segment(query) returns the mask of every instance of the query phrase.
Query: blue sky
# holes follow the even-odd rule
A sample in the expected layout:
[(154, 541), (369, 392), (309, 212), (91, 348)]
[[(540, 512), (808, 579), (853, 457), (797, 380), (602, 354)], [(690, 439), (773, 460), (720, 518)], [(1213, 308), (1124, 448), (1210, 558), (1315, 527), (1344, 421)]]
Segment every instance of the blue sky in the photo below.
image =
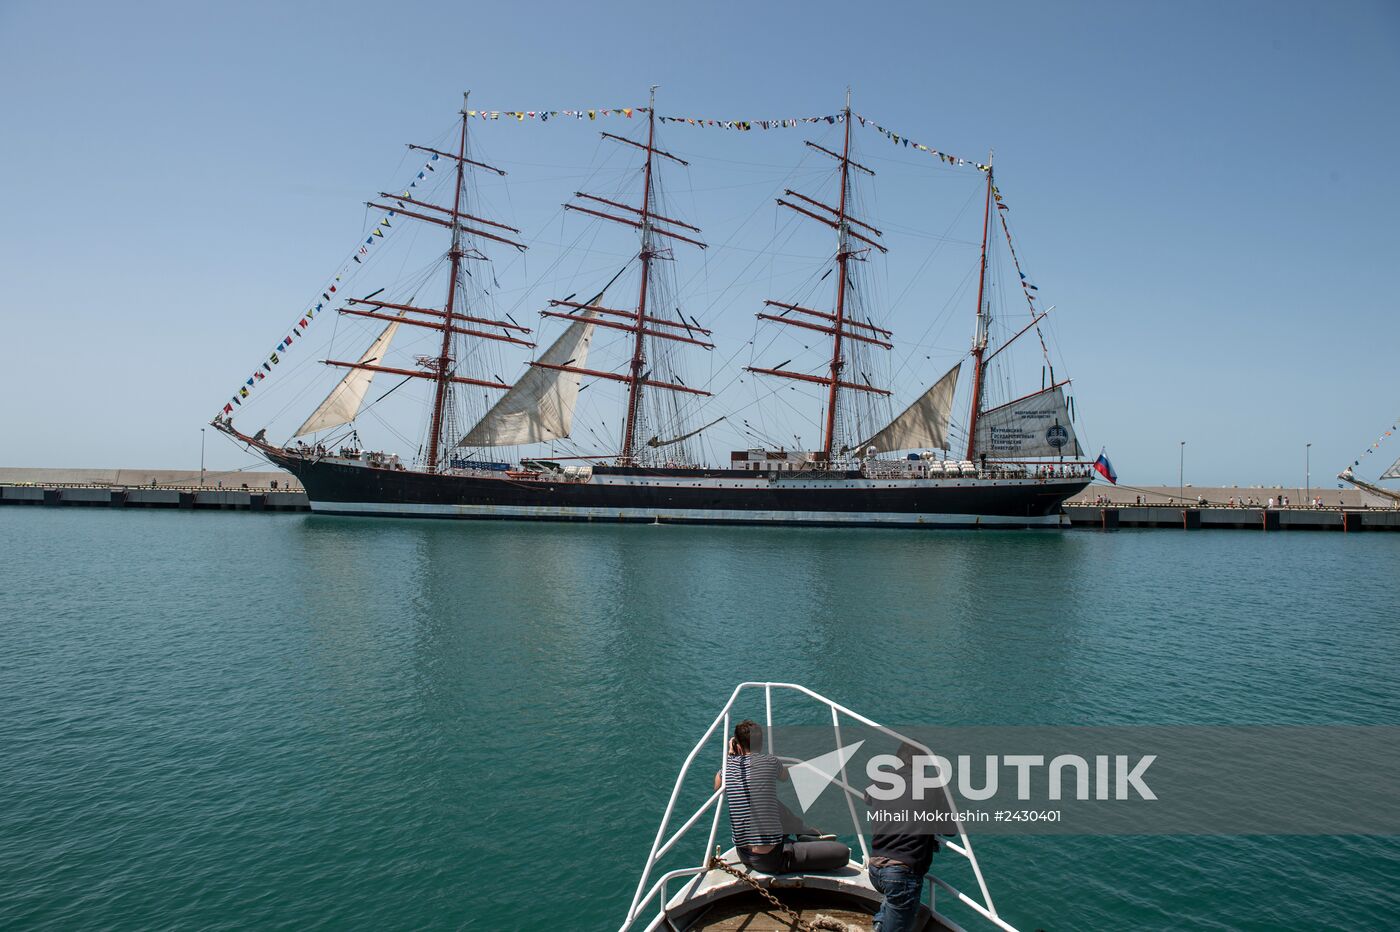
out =
[[(1053, 337), (1093, 452), (1105, 445), (1128, 483), (1175, 483), (1179, 440), (1186, 440), (1188, 482), (1297, 484), (1310, 441), (1314, 481), (1346, 465), (1400, 415), (1393, 286), (1400, 194), (1390, 162), (1400, 145), (1400, 9), (1391, 3), (739, 4), (49, 4), (0, 2), (0, 160), (8, 210), (0, 233), (1, 315), (11, 340), (0, 411), (4, 466), (197, 466), (200, 428), (274, 345), (365, 231), (365, 199), (413, 174), (402, 143), (443, 138), (466, 88), (483, 109), (553, 109), (641, 105), (649, 84), (661, 84), (659, 112), (721, 118), (808, 116), (835, 112), (849, 83), (857, 110), (919, 141), (972, 158), (992, 147), (1022, 257), (1055, 313)], [(530, 312), (559, 291), (529, 281), (576, 229), (562, 225), (556, 209), (582, 179), (609, 178), (594, 126), (487, 124), (473, 136), (514, 178), (489, 201), (540, 245), (506, 283)], [(802, 158), (802, 129), (737, 135), (667, 126), (664, 144), (693, 158), (673, 189), (686, 214), (717, 243), (750, 243), (777, 230), (771, 191)], [(882, 170), (871, 205), (902, 230), (913, 199), (927, 205), (921, 227), (956, 239), (921, 278), (928, 242), (896, 235), (879, 294), (907, 297), (897, 319), (903, 334), (920, 325), (920, 307), (942, 308), (954, 295), (974, 227), (956, 214), (977, 184), (906, 156), (866, 129), (856, 144)], [(724, 360), (758, 333), (751, 315), (768, 282), (719, 300), (751, 254), (717, 249), (677, 275), (693, 285)], [(937, 376), (933, 365), (967, 350), (973, 302), (965, 299), (904, 394)], [(211, 436), (210, 465), (245, 465), (244, 453)], [(1400, 454), (1399, 440), (1374, 455), (1378, 466)], [(319, 400), (310, 387), (298, 414)]]

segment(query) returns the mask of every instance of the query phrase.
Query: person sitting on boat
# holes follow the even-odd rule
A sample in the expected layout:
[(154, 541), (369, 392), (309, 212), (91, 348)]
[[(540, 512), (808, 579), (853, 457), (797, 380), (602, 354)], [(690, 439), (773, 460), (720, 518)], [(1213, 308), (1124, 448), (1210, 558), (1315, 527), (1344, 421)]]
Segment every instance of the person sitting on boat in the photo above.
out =
[[(903, 742), (896, 753), (900, 763), (894, 773), (904, 777), (905, 791), (899, 799), (882, 801), (877, 804), (888, 811), (903, 813), (904, 819), (873, 823), (867, 874), (872, 886), (885, 897), (874, 918), (875, 932), (912, 932), (917, 926), (923, 886), (933, 856), (939, 849), (938, 833), (934, 827), (939, 822), (926, 818), (916, 821), (912, 817), (916, 811), (926, 814), (936, 813), (946, 826), (953, 826), (952, 812), (942, 788), (917, 800), (912, 789), (913, 761), (925, 752)], [(866, 803), (876, 805), (875, 801), (867, 794)]]
[(742, 862), (752, 870), (773, 874), (837, 870), (846, 865), (850, 857), (849, 847), (820, 834), (807, 826), (777, 799), (777, 781), (788, 779), (787, 769), (774, 755), (763, 753), (763, 730), (756, 722), (747, 719), (737, 724), (731, 737), (723, 770), (715, 775), (714, 787), (724, 789), (735, 848)]

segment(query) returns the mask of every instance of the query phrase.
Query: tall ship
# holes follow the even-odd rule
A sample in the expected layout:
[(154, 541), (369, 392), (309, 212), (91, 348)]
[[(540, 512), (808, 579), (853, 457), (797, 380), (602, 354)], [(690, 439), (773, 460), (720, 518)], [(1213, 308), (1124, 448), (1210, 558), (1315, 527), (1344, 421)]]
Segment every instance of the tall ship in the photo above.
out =
[[(711, 367), (708, 381), (684, 374), (687, 358), (714, 350), (720, 337), (683, 309), (677, 268), (706, 247), (702, 231), (662, 197), (662, 174), (686, 161), (659, 146), (654, 88), (650, 106), (636, 109), (631, 135), (602, 132), (601, 142), (628, 156), (631, 187), (573, 194), (563, 214), (631, 233), (631, 258), (570, 295), (548, 299), (537, 326), (551, 329), (548, 342), (495, 302), (495, 256), (528, 248), (521, 230), (486, 214), (476, 181), (506, 175), (474, 151), (466, 97), (452, 143), (411, 147), (440, 167), (437, 202), (414, 187), (369, 203), (388, 220), (446, 234), (447, 249), (428, 270), (353, 298), (332, 284), (316, 310), (378, 327), (360, 355), (318, 360), (340, 378), (285, 443), (234, 425), (252, 414), (227, 404), (212, 425), (301, 481), (314, 512), (333, 515), (628, 522), (908, 527), (1059, 527), (1063, 501), (1084, 489), (1095, 476), (1076, 435), (1068, 379), (1057, 381), (1040, 327), (1047, 313), (1028, 300), (1025, 325), (995, 327), (988, 278), (989, 244), (998, 225), (1015, 255), (990, 163), (979, 198), (982, 230), (970, 348), (954, 366), (927, 385), (901, 386), (890, 357), (897, 344), (893, 324), (871, 294), (869, 264), (889, 251), (886, 236), (861, 209), (860, 185), (872, 183), (876, 172), (853, 157), (851, 100), (828, 121), (834, 138), (805, 142), (804, 154), (823, 161), (827, 192), (782, 187), (776, 210), (826, 233), (829, 255), (802, 291), (764, 299), (754, 331), (771, 347), (796, 334), (807, 363), (768, 363), (754, 350), (747, 366)], [(356, 423), (386, 394), (420, 389), (420, 427), (388, 425), (397, 436), (420, 429), (417, 451), (410, 455), (365, 448)], [(775, 443), (752, 412), (724, 406), (717, 389), (739, 378), (771, 387), (752, 402), (811, 423), (819, 443)], [(1006, 398), (1007, 379), (993, 379), (1005, 351), (1033, 331), (1045, 356), (1038, 389)], [(707, 432), (725, 422), (754, 440), (716, 464), (700, 454)], [(393, 365), (394, 340), (406, 332), (418, 336), (412, 361)], [(584, 433), (575, 422), (582, 399), (600, 404), (610, 401)], [(395, 380), (390, 390), (366, 403), (375, 376)], [(967, 417), (953, 420), (961, 380)]]

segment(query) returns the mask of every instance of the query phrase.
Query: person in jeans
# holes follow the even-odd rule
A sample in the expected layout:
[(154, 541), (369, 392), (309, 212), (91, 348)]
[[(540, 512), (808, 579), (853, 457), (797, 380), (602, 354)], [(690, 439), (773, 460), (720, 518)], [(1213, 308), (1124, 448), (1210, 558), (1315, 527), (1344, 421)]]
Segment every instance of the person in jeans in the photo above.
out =
[(756, 722), (746, 720), (737, 724), (730, 740), (723, 770), (715, 775), (714, 788), (723, 786), (735, 848), (740, 858), (750, 869), (772, 874), (837, 870), (849, 862), (850, 848), (826, 836), (820, 836), (782, 805), (777, 796), (777, 781), (788, 779), (787, 769), (774, 755), (763, 753), (763, 730)]
[[(933, 822), (916, 823), (912, 820), (880, 822), (880, 828), (872, 833), (868, 873), (872, 885), (884, 898), (874, 918), (874, 932), (912, 932), (917, 926), (925, 877), (939, 845)], [(912, 814), (915, 809), (938, 811), (952, 815), (946, 796), (940, 788), (932, 799), (914, 800), (911, 780), (914, 757), (922, 752), (907, 743), (901, 745), (896, 754), (901, 763), (897, 771), (905, 777), (905, 793), (900, 799), (881, 802), (883, 807)]]

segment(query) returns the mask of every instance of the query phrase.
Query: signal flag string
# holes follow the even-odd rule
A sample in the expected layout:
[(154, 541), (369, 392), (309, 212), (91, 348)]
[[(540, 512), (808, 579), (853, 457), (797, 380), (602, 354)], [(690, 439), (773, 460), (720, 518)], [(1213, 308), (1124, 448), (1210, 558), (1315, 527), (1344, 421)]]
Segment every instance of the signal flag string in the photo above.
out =
[[(392, 229), (391, 221), (397, 211), (390, 210), (375, 223), (371, 231), (328, 282), (319, 295), (319, 300), (292, 323), (284, 337), (223, 406), (217, 417), (230, 417), (262, 380), (269, 376), (295, 341), (304, 337), (304, 333), (324, 309), (339, 302), (341, 289), (352, 279), (371, 251)], [(404, 189), (401, 196), (407, 196), (410, 190), (427, 179), (429, 173), (435, 171), (434, 163), (439, 160), (439, 155), (433, 154)]]

